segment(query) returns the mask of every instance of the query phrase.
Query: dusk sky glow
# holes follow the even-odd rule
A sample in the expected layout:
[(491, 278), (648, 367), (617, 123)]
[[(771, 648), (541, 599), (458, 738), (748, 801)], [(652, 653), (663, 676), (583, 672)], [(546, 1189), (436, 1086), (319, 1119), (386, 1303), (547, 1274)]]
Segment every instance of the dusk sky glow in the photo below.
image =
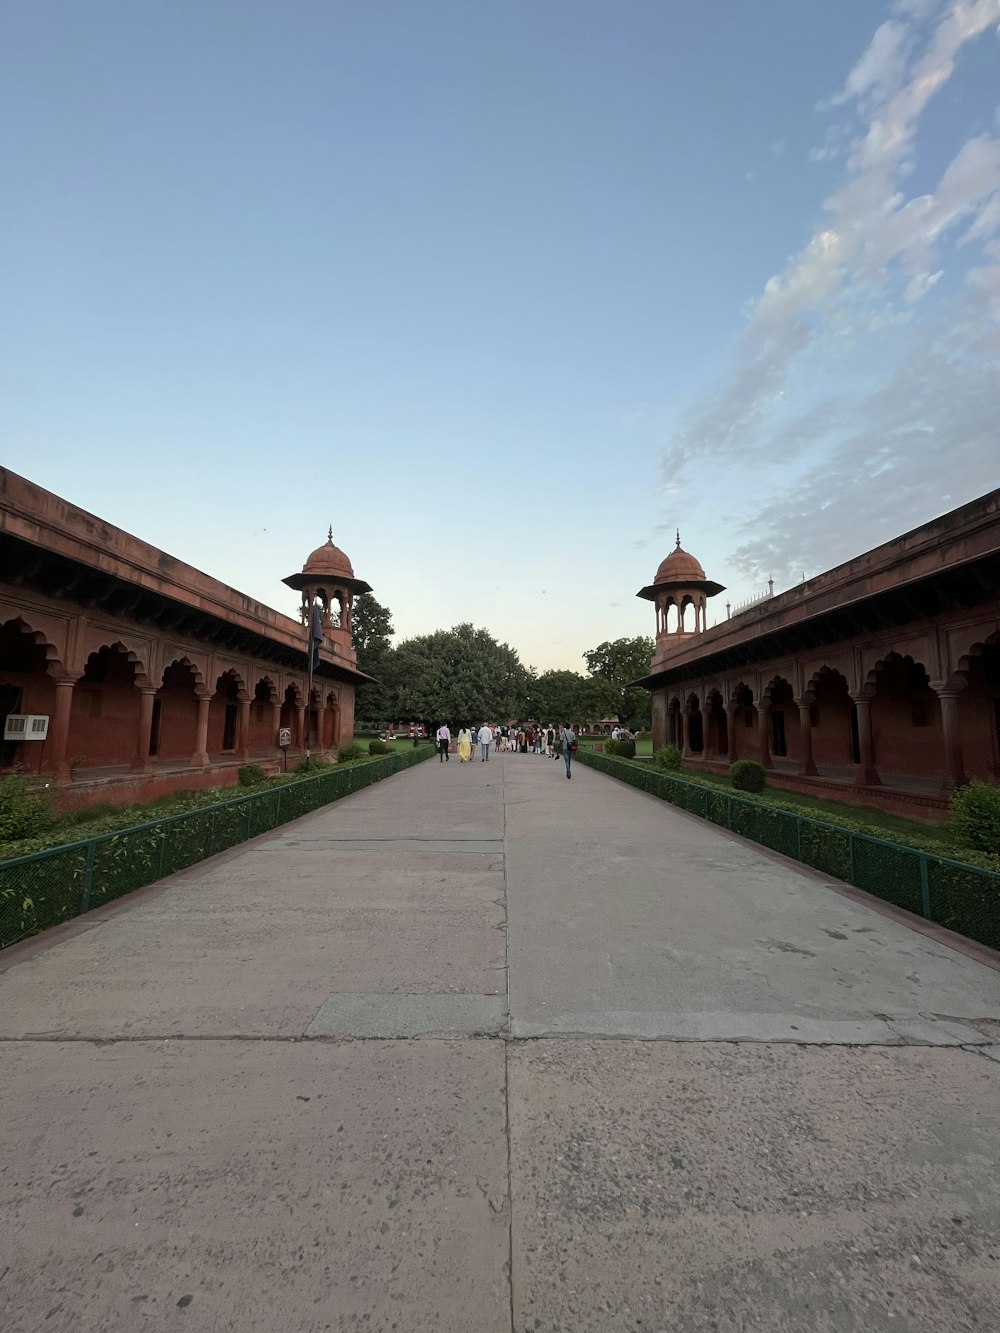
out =
[(268, 604), (294, 614), (296, 596), (281, 584), (328, 530), (392, 612), (399, 638), (470, 620), (516, 647), (528, 665), (580, 669), (580, 653), (606, 638), (654, 632), (652, 607), (634, 597), (673, 545), (674, 530), (735, 603), (774, 579), (780, 591), (1000, 484), (1000, 0), (839, 0), (836, 5), (730, 0), (712, 8), (641, 0), (512, 0), (508, 3), (183, 0), (156, 6), (66, 2), (7, 6), (0, 18), (0, 236), (6, 261), (0, 306), (0, 463)]

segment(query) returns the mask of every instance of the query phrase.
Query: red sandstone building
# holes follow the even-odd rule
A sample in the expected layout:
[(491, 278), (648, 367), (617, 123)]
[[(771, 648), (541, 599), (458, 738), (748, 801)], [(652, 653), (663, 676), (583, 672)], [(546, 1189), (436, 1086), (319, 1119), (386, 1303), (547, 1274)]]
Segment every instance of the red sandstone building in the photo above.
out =
[(255, 761), (272, 767), (280, 755), (279, 739), (287, 739), (292, 756), (310, 749), (326, 752), (353, 740), (355, 686), (366, 678), (358, 669), (350, 631), (354, 595), (369, 589), (330, 537), (286, 583), (301, 591), (305, 608), (313, 597), (320, 610), (320, 638), (310, 686), (307, 614), (299, 624), (6, 470), (0, 468), (0, 729), (11, 715), (39, 715), (48, 719), (46, 741), (4, 741), (0, 767), (47, 773), (69, 803), (149, 799), (161, 792), (234, 782), (238, 764)]
[(951, 788), (971, 778), (1000, 781), (1000, 491), (996, 491), (781, 594), (767, 597), (709, 630), (706, 619), (708, 599), (723, 590), (680, 545), (661, 563), (653, 583), (637, 593), (656, 607), (656, 654), (643, 684), (652, 691), (653, 747), (676, 743), (692, 763), (721, 768), (738, 758), (756, 758), (770, 770), (774, 785), (940, 819)]

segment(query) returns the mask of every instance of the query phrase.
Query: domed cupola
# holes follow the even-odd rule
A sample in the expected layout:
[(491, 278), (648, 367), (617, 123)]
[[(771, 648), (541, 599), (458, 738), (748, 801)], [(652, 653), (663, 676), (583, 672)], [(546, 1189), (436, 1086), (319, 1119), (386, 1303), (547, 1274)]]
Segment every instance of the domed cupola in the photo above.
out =
[(333, 640), (335, 653), (353, 655), (352, 624), (354, 597), (359, 593), (372, 591), (368, 582), (355, 578), (350, 558), (333, 542), (331, 526), (326, 543), (311, 552), (300, 572), (284, 578), (284, 583), (302, 593), (302, 617), (305, 624), (309, 624), (313, 606), (318, 604), (325, 638)]
[[(661, 562), (653, 583), (639, 591), (638, 597), (655, 602), (657, 618), (657, 647), (658, 655), (676, 641), (683, 641), (707, 629), (707, 599), (724, 590), (724, 586), (708, 579), (700, 562), (681, 547), (678, 529), (675, 549)], [(688, 608), (693, 608), (693, 626), (686, 623), (689, 617)], [(669, 614), (672, 607), (676, 615), (670, 619)]]

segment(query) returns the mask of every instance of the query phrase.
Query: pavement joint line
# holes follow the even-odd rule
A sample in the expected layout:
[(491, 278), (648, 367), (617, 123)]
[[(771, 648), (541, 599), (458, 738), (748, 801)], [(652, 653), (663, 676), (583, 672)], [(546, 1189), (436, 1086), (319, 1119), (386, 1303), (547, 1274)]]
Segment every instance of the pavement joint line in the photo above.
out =
[(507, 1028), (499, 1034), (501, 1039), (505, 1039), (504, 1062), (504, 1106), (506, 1149), (506, 1163), (508, 1206), (508, 1257), (507, 1274), (509, 1298), (510, 1331), (515, 1333), (516, 1317), (514, 1288), (513, 1185), (513, 1154), (510, 1109), (509, 1042), (511, 1037), (510, 942), (510, 907), (508, 889), (507, 867), (509, 859), (507, 853), (507, 797), (505, 779), (505, 766), (501, 761), (500, 788), (502, 819), (502, 865), (506, 979), (507, 987)]

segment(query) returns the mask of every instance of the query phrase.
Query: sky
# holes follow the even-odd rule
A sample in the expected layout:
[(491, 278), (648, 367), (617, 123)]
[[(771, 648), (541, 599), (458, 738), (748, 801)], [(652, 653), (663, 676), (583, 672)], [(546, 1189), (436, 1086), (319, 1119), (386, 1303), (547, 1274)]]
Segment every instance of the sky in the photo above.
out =
[(581, 653), (605, 639), (655, 632), (653, 607), (634, 597), (680, 538), (726, 592), (710, 604), (710, 622), (773, 579), (779, 592), (998, 486), (1000, 469), (1000, 0), (722, 0), (712, 7), (647, 0), (172, 0), (168, 3), (49, 0), (0, 9), (0, 463), (275, 608), (294, 614), (296, 596), (281, 584), (328, 532), (392, 613), (398, 639), (471, 620), (515, 647), (535, 669), (582, 668)]

